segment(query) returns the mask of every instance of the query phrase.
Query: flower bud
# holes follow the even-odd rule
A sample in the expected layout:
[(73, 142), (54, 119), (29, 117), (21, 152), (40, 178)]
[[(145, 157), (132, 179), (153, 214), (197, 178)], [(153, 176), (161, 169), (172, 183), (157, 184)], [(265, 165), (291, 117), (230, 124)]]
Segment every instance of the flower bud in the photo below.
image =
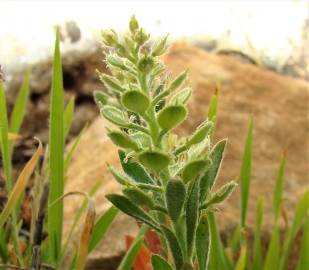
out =
[(185, 183), (186, 183), (194, 179), (199, 175), (205, 171), (206, 171), (209, 166), (210, 162), (211, 161), (205, 160), (195, 160), (186, 164), (182, 171), (182, 178)]
[(116, 45), (118, 41), (118, 37), (115, 31), (111, 29), (109, 30), (103, 31), (102, 36), (104, 45), (107, 46), (112, 47), (110, 46), (114, 46)]
[(130, 111), (134, 112), (141, 115), (145, 114), (145, 113), (148, 108), (150, 104), (149, 98), (143, 93), (141, 91), (135, 90), (128, 90), (130, 91), (126, 91), (121, 97), (121, 101), (124, 107)]
[(144, 73), (149, 73), (152, 69), (154, 67), (155, 61), (154, 63), (154, 58), (150, 56), (144, 56), (139, 60), (138, 65), (138, 69)]
[(94, 98), (95, 102), (100, 109), (102, 106), (107, 104), (108, 97), (104, 94), (103, 95), (102, 91), (95, 91), (93, 95), (94, 95)]
[(184, 71), (176, 77), (172, 83), (170, 85), (168, 89), (170, 93), (171, 92), (172, 92), (182, 85), (184, 81), (185, 81), (187, 77), (188, 71), (186, 71), (188, 70)]
[(107, 88), (113, 91), (118, 92), (124, 92), (125, 90), (121, 85), (121, 84), (118, 80), (113, 77), (103, 73), (97, 72), (101, 81), (102, 81), (106, 88)]
[(160, 126), (164, 131), (167, 131), (174, 128), (184, 121), (187, 115), (187, 111), (185, 107), (181, 105), (169, 105), (160, 111), (157, 118)]
[(128, 121), (123, 114), (123, 112), (119, 109), (113, 106), (108, 105), (104, 105), (101, 109), (100, 111), (103, 116), (108, 120), (116, 125), (120, 126), (121, 127), (127, 127), (128, 125)]
[(129, 24), (129, 28), (132, 34), (133, 34), (139, 29), (139, 25), (137, 20), (135, 16), (133, 15), (130, 20)]
[(179, 105), (185, 105), (188, 101), (191, 95), (192, 91), (193, 90), (189, 87), (187, 87), (177, 93), (171, 97), (170, 103), (172, 104)]
[(154, 150), (150, 151), (144, 151), (139, 154), (138, 157), (139, 162), (144, 166), (149, 169), (158, 173), (164, 169), (169, 165), (170, 159), (168, 155), (164, 153), (157, 151), (152, 151)]
[(122, 69), (126, 69), (126, 68), (124, 64), (124, 59), (120, 57), (116, 54), (109, 54), (106, 58), (106, 59), (108, 63), (109, 64), (114, 67), (116, 67)]
[(112, 131), (107, 134), (114, 144), (121, 148), (127, 149), (131, 149), (137, 151), (138, 149), (138, 145), (126, 134), (120, 131)]
[(137, 30), (134, 35), (134, 41), (140, 46), (141, 46), (149, 39), (150, 35), (146, 33), (144, 29), (142, 28), (141, 28)]
[(193, 135), (192, 135), (187, 144), (187, 146), (189, 146), (200, 143), (201, 142), (210, 134), (214, 126), (213, 122), (209, 121), (205, 122), (207, 123), (204, 123), (199, 127), (197, 129)]
[(154, 45), (152, 49), (152, 54), (155, 58), (155, 56), (159, 56), (165, 53), (168, 47), (167, 46), (167, 41), (168, 35), (165, 36), (165, 37), (161, 39), (157, 42)]

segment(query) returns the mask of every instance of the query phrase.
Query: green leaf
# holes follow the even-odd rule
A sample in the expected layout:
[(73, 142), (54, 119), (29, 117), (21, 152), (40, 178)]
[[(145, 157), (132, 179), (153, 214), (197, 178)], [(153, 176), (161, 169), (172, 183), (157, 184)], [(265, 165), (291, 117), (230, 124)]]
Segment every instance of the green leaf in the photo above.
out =
[(186, 79), (188, 74), (188, 71), (186, 70), (184, 71), (177, 76), (172, 82), (168, 88), (168, 91), (171, 93), (172, 92), (182, 85)]
[(166, 238), (170, 249), (174, 260), (174, 264), (176, 268), (176, 270), (181, 270), (182, 266), (183, 266), (184, 260), (180, 245), (174, 233), (169, 229), (163, 225), (161, 227), (163, 231), (165, 238)]
[(122, 185), (126, 186), (130, 186), (134, 183), (130, 183), (132, 182), (130, 178), (126, 175), (121, 172), (112, 166), (110, 165), (108, 165), (108, 167), (110, 171), (114, 177), (117, 182)]
[(211, 189), (215, 182), (219, 172), (220, 167), (222, 163), (224, 151), (226, 146), (227, 140), (222, 140), (217, 143), (213, 148), (209, 154), (209, 158), (212, 162), (209, 168), (203, 176), (200, 181), (200, 187), (201, 191), (200, 198), (201, 202), (204, 202), (206, 198), (208, 191)]
[(205, 160), (203, 159), (201, 160), (195, 160), (188, 163), (187, 163), (183, 169), (182, 174), (182, 178), (185, 183), (187, 183), (192, 180), (193, 180), (198, 176), (204, 172), (206, 171), (210, 164), (209, 160)]
[(100, 108), (105, 105), (107, 104), (108, 98), (102, 91), (94, 91), (94, 98), (96, 105)]
[(100, 109), (102, 115), (108, 120), (112, 123), (121, 127), (127, 127), (129, 124), (128, 119), (126, 119), (126, 118), (121, 110), (113, 106), (108, 105), (104, 105), (103, 107), (102, 105), (101, 111)]
[(24, 79), (15, 102), (13, 110), (10, 119), (10, 125), (9, 130), (10, 132), (18, 134), (25, 115), (27, 102), (28, 101), (29, 93), (29, 92), (29, 91), (30, 70), (29, 70), (24, 74)]
[(202, 125), (200, 125), (188, 141), (187, 146), (189, 146), (200, 143), (201, 142), (209, 135), (210, 135), (211, 131), (212, 131), (214, 126), (213, 122), (209, 121), (205, 121), (207, 122), (202, 123)]
[(194, 179), (191, 183), (189, 194), (187, 199), (186, 208), (186, 216), (187, 238), (187, 253), (190, 259), (191, 258), (192, 258), (195, 244), (197, 225), (198, 225), (199, 211), (199, 194), (200, 192), (199, 187), (199, 183), (198, 179)]
[(251, 169), (252, 152), (253, 132), (253, 119), (251, 116), (248, 128), (247, 135), (244, 152), (242, 162), (240, 176), (240, 180), (241, 202), (241, 227), (245, 227), (246, 223), (247, 209), (248, 205), (248, 201), (250, 189)]
[(106, 197), (110, 202), (123, 212), (130, 216), (131, 216), (141, 221), (158, 231), (160, 231), (159, 225), (157, 223), (153, 218), (142, 209), (129, 200), (129, 199), (122, 195), (116, 194), (110, 194), (106, 195)]
[(262, 251), (261, 232), (261, 228), (263, 221), (264, 206), (264, 202), (263, 198), (259, 198), (256, 209), (256, 222), (254, 234), (254, 239), (253, 258), (253, 270), (258, 270), (262, 269)]
[(211, 212), (207, 212), (207, 216), (209, 224), (211, 239), (211, 249), (209, 257), (210, 259), (209, 269), (210, 269), (231, 270), (232, 268), (226, 254), (221, 240), (217, 228), (214, 214)]
[(139, 231), (139, 232), (134, 240), (134, 241), (130, 247), (130, 248), (126, 253), (120, 264), (117, 269), (118, 270), (131, 270), (134, 263), (135, 259), (137, 256), (142, 245), (144, 240), (144, 236), (147, 230), (147, 226), (143, 225)]
[(66, 139), (69, 133), (74, 115), (75, 101), (74, 97), (75, 96), (71, 97), (65, 109), (64, 114), (64, 139)]
[[(59, 31), (56, 35), (53, 70), (51, 97), (50, 120), (50, 146), (49, 161), (50, 185), (49, 204), (63, 196), (64, 184), (64, 159), (63, 155), (64, 151), (64, 121), (63, 116), (64, 112), (63, 107), (63, 90), (62, 69), (59, 42)], [(50, 260), (54, 265), (58, 260), (60, 255), (62, 236), (63, 214), (63, 204), (62, 200), (60, 200), (48, 208), (48, 227)]]
[(144, 115), (148, 108), (149, 108), (150, 102), (149, 98), (143, 93), (139, 91), (135, 90), (129, 90), (131, 91), (127, 91), (122, 95), (121, 100), (122, 103), (125, 108), (132, 112), (134, 112), (141, 115)]
[(156, 255), (156, 254), (152, 256), (151, 259), (153, 270), (173, 270), (172, 266), (162, 257), (158, 255)]
[(139, 154), (138, 157), (139, 162), (148, 169), (154, 171), (158, 173), (164, 169), (169, 165), (170, 161), (170, 159), (168, 155), (162, 152), (151, 150), (147, 151), (144, 151)]
[(202, 204), (202, 208), (206, 209), (208, 207), (214, 204), (218, 204), (221, 203), (229, 197), (234, 190), (237, 185), (237, 183), (233, 181), (231, 181), (226, 184), (222, 186), (219, 190), (215, 192), (207, 202), (203, 205)]
[(149, 209), (153, 209), (154, 205), (154, 203), (152, 199), (149, 194), (137, 188), (138, 187), (127, 187), (123, 189), (123, 193), (134, 203), (137, 205), (149, 208)]
[(98, 244), (103, 238), (117, 215), (119, 211), (118, 209), (112, 206), (97, 219), (94, 226), (92, 233), (91, 239), (89, 245), (89, 253), (95, 249), (95, 248)]
[(161, 128), (165, 131), (167, 131), (176, 127), (180, 124), (185, 120), (187, 115), (187, 111), (185, 107), (181, 105), (171, 105), (167, 106), (159, 112), (158, 117), (157, 115), (158, 122)]
[(297, 270), (307, 270), (309, 263), (309, 255), (308, 257), (309, 251), (309, 220), (308, 218), (304, 228), (302, 240), (301, 249), (298, 262)]
[(278, 217), (280, 213), (281, 204), (282, 200), (282, 196), (284, 185), (284, 176), (286, 160), (286, 154), (284, 153), (281, 159), (277, 176), (276, 183), (273, 196), (273, 211), (275, 219), (276, 222), (278, 218)]
[(128, 135), (123, 132), (119, 131), (111, 131), (107, 134), (114, 144), (121, 148), (127, 149), (131, 149), (136, 151), (138, 150), (138, 146)]
[(182, 211), (186, 196), (186, 188), (184, 184), (181, 180), (177, 179), (173, 179), (169, 180), (166, 186), (165, 196), (168, 212), (170, 217), (174, 223), (177, 223)]
[(196, 233), (196, 241), (195, 246), (197, 259), (199, 267), (198, 269), (201, 270), (206, 270), (208, 269), (208, 265), (210, 250), (211, 242), (210, 231), (206, 213), (205, 215), (204, 213), (200, 218)]
[(280, 253), (280, 233), (277, 224), (273, 230), (270, 243), (268, 248), (264, 265), (264, 270), (268, 270), (279, 269), (279, 263), (281, 254)]
[(8, 127), (7, 110), (5, 94), (3, 84), (3, 83), (0, 79), (0, 123), (1, 141), (0, 139), (1, 146), (2, 164), (5, 176), (5, 181), (6, 189), (9, 194), (12, 189), (12, 171), (11, 158), (9, 146), (8, 135)]
[(126, 160), (126, 155), (124, 151), (119, 150), (118, 152), (121, 164), (123, 169), (126, 174), (132, 178), (135, 182), (140, 183), (150, 184), (154, 184), (154, 182), (147, 173), (141, 165), (136, 162), (132, 161), (132, 159), (130, 159)]
[(304, 220), (309, 218), (309, 190), (306, 190), (306, 191), (302, 197), (297, 203), (292, 224), (288, 232), (284, 243), (283, 250), (280, 261), (280, 270), (284, 270), (287, 269), (287, 264), (288, 258), (292, 245), (297, 233), (299, 231)]
[(166, 35), (166, 36), (158, 40), (154, 45), (152, 49), (152, 56), (159, 56), (165, 53), (167, 49), (168, 45), (167, 47), (167, 41), (168, 35)]
[(190, 87), (186, 87), (172, 96), (170, 100), (170, 104), (175, 105), (183, 105), (187, 104), (187, 103), (190, 98), (192, 93), (192, 89)]

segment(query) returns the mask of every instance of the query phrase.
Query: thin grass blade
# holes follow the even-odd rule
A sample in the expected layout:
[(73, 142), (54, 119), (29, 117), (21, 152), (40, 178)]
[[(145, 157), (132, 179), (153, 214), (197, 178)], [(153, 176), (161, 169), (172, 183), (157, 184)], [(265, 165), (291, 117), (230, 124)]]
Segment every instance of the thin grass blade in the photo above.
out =
[(103, 214), (99, 217), (95, 224), (89, 246), (89, 252), (93, 251), (97, 245), (103, 238), (117, 215), (119, 211), (116, 207), (112, 206)]
[[(50, 190), (49, 203), (53, 202), (57, 199), (63, 196), (64, 186), (64, 142), (63, 97), (63, 91), (62, 70), (59, 41), (59, 32), (57, 31), (56, 36), (54, 57), (53, 70), (51, 97), (50, 120), (50, 140), (49, 144), (50, 146), (49, 161), (50, 183)], [(60, 255), (62, 236), (63, 214), (63, 203), (62, 200), (48, 208), (48, 227), (50, 259), (51, 263), (55, 264), (58, 260)]]
[(12, 191), (5, 206), (0, 215), (0, 227), (3, 227), (8, 218), (10, 214), (13, 210), (18, 200), (25, 189), (28, 181), (34, 170), (39, 160), (39, 159), (43, 152), (43, 150), (41, 142), (39, 142), (39, 146), (38, 148), (32, 157), (28, 162), (20, 174)]
[(256, 209), (256, 222), (254, 234), (254, 239), (253, 258), (253, 270), (260, 270), (262, 267), (262, 252), (261, 233), (261, 227), (263, 222), (264, 206), (264, 201), (262, 197), (261, 196), (258, 201)]
[(284, 186), (284, 176), (286, 160), (286, 152), (284, 152), (280, 161), (280, 163), (276, 181), (276, 183), (273, 196), (273, 210), (275, 221), (277, 221), (278, 217), (279, 217), (282, 199), (282, 195)]
[(252, 153), (253, 131), (253, 119), (251, 116), (249, 123), (246, 140), (244, 152), (242, 162), (240, 176), (240, 180), (241, 202), (241, 226), (244, 228), (246, 224), (246, 220), (248, 203), (250, 189), (251, 171)]
[(117, 269), (118, 270), (131, 270), (134, 263), (135, 259), (137, 256), (142, 245), (144, 240), (144, 236), (147, 230), (147, 226), (145, 225), (143, 225), (140, 230), (126, 254), (122, 260), (120, 264)]

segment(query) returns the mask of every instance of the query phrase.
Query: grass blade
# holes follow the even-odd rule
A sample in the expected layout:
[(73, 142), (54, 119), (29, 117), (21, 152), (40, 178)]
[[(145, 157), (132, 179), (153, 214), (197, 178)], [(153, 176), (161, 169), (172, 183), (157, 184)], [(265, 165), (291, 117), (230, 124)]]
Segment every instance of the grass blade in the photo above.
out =
[(63, 134), (64, 139), (66, 139), (68, 134), (71, 127), (72, 122), (74, 115), (75, 104), (75, 100), (74, 96), (72, 96), (69, 101), (64, 111), (64, 129)]
[(298, 263), (297, 270), (306, 270), (308, 269), (309, 261), (309, 255), (308, 257), (309, 251), (309, 220), (308, 218), (306, 224), (304, 228), (302, 244), (300, 254)]
[[(63, 159), (64, 145), (63, 128), (64, 130), (63, 117), (63, 95), (62, 72), (61, 60), (59, 44), (59, 34), (57, 31), (56, 36), (53, 70), (50, 116), (50, 146), (49, 161), (50, 183), (50, 190), (49, 203), (53, 202), (57, 199), (63, 196), (64, 184), (64, 164)], [(48, 227), (50, 259), (51, 263), (55, 263), (59, 258), (60, 254), (62, 233), (63, 217), (63, 203), (62, 200), (48, 208)]]
[(5, 94), (3, 84), (3, 83), (0, 79), (0, 123), (1, 141), (0, 139), (1, 145), (2, 162), (6, 181), (6, 188), (9, 194), (12, 189), (12, 169), (10, 152), (9, 148), (8, 131), (8, 127), (7, 110)]
[(3, 227), (6, 221), (10, 214), (13, 210), (16, 204), (22, 193), (26, 187), (28, 181), (35, 168), (36, 165), (43, 151), (41, 142), (39, 142), (39, 146), (37, 150), (32, 157), (28, 162), (20, 174), (12, 191), (9, 196), (8, 200), (5, 206), (0, 215), (0, 227)]
[(216, 225), (215, 217), (213, 212), (207, 212), (207, 216), (209, 225), (211, 242), (211, 246), (209, 258), (210, 258), (209, 265), (209, 269), (213, 269), (228, 270), (232, 269), (229, 261), (226, 254)]
[(27, 102), (28, 101), (29, 93), (29, 91), (30, 71), (29, 70), (25, 73), (23, 82), (16, 99), (15, 103), (10, 119), (9, 132), (18, 134), (23, 120), (25, 115)]
[(280, 270), (284, 270), (287, 269), (287, 264), (288, 258), (291, 248), (292, 245), (297, 233), (301, 227), (301, 226), (303, 222), (306, 218), (309, 218), (309, 190), (307, 190), (297, 204), (292, 224), (286, 238), (284, 243), (283, 252), (281, 256), (280, 265)]
[(262, 267), (262, 252), (261, 233), (261, 227), (263, 222), (264, 206), (264, 202), (263, 198), (259, 198), (257, 205), (256, 212), (256, 223), (254, 235), (254, 241), (253, 260), (253, 270), (260, 270)]
[(266, 257), (263, 270), (269, 270), (278, 269), (279, 265), (280, 255), (280, 234), (278, 226), (276, 225), (272, 233), (271, 240), (268, 248)]
[(89, 246), (89, 252), (91, 252), (103, 238), (119, 211), (116, 207), (112, 206), (103, 214), (98, 218), (95, 224)]
[(143, 225), (140, 230), (126, 254), (122, 260), (120, 264), (117, 269), (118, 270), (131, 270), (135, 260), (136, 256), (137, 256), (142, 245), (144, 240), (144, 236), (147, 230), (147, 226)]
[(286, 160), (286, 152), (284, 152), (280, 161), (280, 163), (276, 181), (276, 183), (273, 196), (273, 210), (275, 221), (276, 222), (280, 213), (281, 203), (282, 199), (282, 195), (284, 186), (284, 176)]
[(244, 152), (242, 162), (240, 175), (240, 179), (241, 201), (241, 226), (244, 228), (246, 224), (246, 220), (248, 203), (249, 194), (250, 190), (251, 170), (252, 151), (253, 133), (253, 119), (251, 116), (249, 123), (246, 140)]
[(162, 257), (158, 255), (154, 254), (151, 258), (153, 269), (154, 270), (173, 270), (172, 266)]

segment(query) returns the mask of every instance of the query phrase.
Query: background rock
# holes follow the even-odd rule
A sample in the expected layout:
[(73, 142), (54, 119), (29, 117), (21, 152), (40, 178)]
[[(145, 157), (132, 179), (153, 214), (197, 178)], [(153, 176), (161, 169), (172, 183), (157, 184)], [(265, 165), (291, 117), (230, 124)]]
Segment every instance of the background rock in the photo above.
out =
[[(282, 76), (249, 64), (242, 63), (229, 56), (211, 54), (187, 44), (179, 43), (172, 47), (165, 60), (174, 75), (188, 67), (189, 71), (189, 83), (194, 89), (193, 96), (189, 104), (189, 119), (177, 130), (178, 134), (185, 135), (191, 133), (200, 122), (205, 118), (209, 101), (217, 82), (221, 83), (218, 120), (216, 139), (221, 139), (227, 137), (229, 141), (225, 158), (218, 183), (221, 184), (230, 179), (238, 179), (247, 126), (250, 115), (254, 115), (254, 139), (252, 181), (249, 206), (252, 210), (248, 212), (248, 226), (253, 227), (255, 214), (254, 207), (259, 196), (264, 196), (266, 200), (265, 219), (265, 225), (266, 231), (272, 221), (271, 208), (271, 199), (279, 161), (282, 150), (287, 148), (288, 156), (284, 197), (284, 206), (290, 215), (293, 206), (308, 185), (308, 97), (309, 91), (307, 82)], [(119, 191), (119, 187), (107, 171), (106, 163), (118, 164), (116, 149), (107, 138), (104, 127), (108, 124), (102, 119), (98, 118), (93, 122), (82, 140), (68, 173), (66, 191), (75, 190), (87, 191), (98, 180), (103, 181), (103, 187), (96, 196), (97, 208), (98, 212), (106, 210), (107, 204), (104, 197), (105, 193)], [(137, 228), (130, 218), (121, 216), (113, 225), (106, 240), (92, 256), (94, 260), (121, 255), (124, 249), (124, 235), (136, 232)], [(239, 221), (239, 192), (235, 192), (221, 208), (218, 216), (219, 226), (222, 231), (227, 231)], [(78, 200), (66, 205), (65, 215), (69, 221), (79, 205)]]

